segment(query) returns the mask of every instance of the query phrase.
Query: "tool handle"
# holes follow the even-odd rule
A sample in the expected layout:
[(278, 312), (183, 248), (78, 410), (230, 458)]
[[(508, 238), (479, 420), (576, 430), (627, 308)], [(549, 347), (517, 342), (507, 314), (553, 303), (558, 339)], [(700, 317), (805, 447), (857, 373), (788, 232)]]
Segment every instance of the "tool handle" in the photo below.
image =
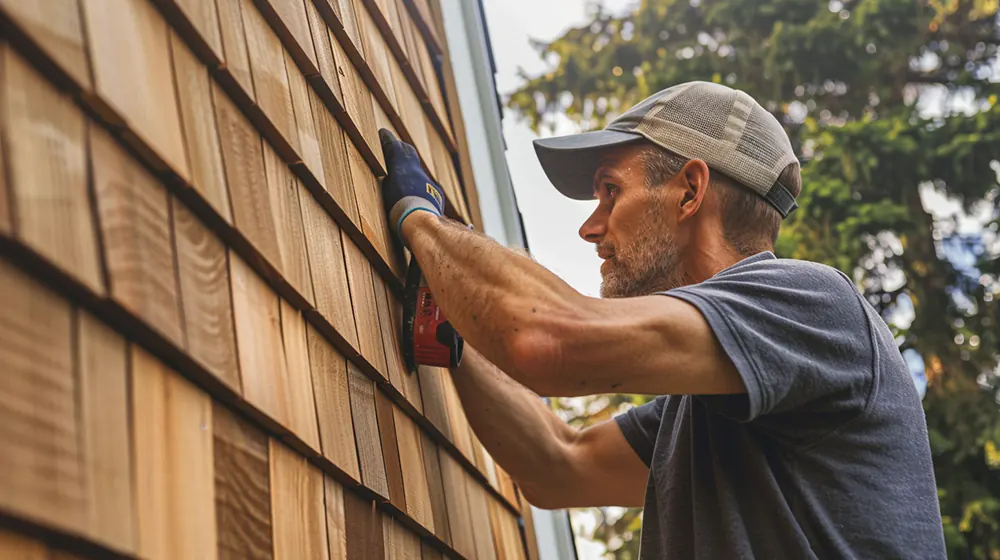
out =
[(462, 338), (444, 316), (437, 304), (431, 291), (423, 282), (422, 272), (415, 258), (411, 258), (407, 272), (404, 296), (403, 341), (404, 361), (408, 371), (415, 374), (418, 364), (439, 367), (458, 367), (461, 361), (464, 345)]

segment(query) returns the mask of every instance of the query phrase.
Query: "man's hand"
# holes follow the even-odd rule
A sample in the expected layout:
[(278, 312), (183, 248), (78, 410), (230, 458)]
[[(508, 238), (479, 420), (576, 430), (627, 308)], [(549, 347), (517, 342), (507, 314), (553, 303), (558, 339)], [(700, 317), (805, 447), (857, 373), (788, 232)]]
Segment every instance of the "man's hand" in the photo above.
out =
[(400, 241), (405, 244), (401, 227), (404, 220), (414, 212), (425, 211), (440, 216), (444, 214), (445, 200), (441, 188), (431, 180), (421, 165), (419, 157), (414, 147), (395, 138), (391, 132), (385, 129), (379, 129), (379, 135), (387, 169), (387, 175), (382, 184), (383, 196), (390, 224)]

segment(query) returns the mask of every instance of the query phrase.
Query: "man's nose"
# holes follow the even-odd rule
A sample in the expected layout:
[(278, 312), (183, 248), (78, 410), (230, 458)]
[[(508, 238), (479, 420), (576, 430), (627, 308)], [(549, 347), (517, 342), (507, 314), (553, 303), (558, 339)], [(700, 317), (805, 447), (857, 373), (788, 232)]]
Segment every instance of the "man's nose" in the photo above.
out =
[(579, 230), (580, 237), (586, 241), (592, 243), (597, 243), (601, 242), (606, 234), (607, 228), (607, 214), (601, 206), (598, 206), (586, 221), (582, 225)]

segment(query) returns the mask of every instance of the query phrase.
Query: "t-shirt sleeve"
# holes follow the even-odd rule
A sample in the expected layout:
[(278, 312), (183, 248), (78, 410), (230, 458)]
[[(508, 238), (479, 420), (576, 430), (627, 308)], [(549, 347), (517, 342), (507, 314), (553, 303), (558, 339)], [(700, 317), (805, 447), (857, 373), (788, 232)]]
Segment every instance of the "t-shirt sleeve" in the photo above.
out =
[(651, 465), (655, 444), (661, 423), (664, 405), (667, 397), (660, 396), (649, 402), (631, 409), (615, 417), (616, 421), (626, 440), (647, 467)]
[(712, 410), (743, 422), (749, 422), (766, 415), (781, 415), (786, 424), (790, 413), (821, 419), (825, 423), (839, 423), (864, 410), (874, 377), (874, 351), (869, 317), (855, 287), (845, 276), (828, 267), (799, 261), (776, 261), (772, 259), (725, 271), (705, 282), (672, 290), (665, 294), (689, 302), (701, 312), (742, 378), (747, 390), (747, 395), (700, 397)]

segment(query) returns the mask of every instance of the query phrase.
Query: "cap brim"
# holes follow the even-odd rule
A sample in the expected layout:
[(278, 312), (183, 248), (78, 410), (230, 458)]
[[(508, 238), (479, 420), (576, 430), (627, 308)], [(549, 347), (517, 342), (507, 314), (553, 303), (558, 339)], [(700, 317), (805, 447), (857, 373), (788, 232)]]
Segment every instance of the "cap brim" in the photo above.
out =
[(606, 129), (598, 131), (536, 140), (533, 142), (537, 156), (548, 178), (560, 193), (570, 198), (578, 200), (589, 200), (594, 198), (593, 177), (600, 164), (600, 153), (608, 149), (644, 139), (639, 133), (624, 132)]

